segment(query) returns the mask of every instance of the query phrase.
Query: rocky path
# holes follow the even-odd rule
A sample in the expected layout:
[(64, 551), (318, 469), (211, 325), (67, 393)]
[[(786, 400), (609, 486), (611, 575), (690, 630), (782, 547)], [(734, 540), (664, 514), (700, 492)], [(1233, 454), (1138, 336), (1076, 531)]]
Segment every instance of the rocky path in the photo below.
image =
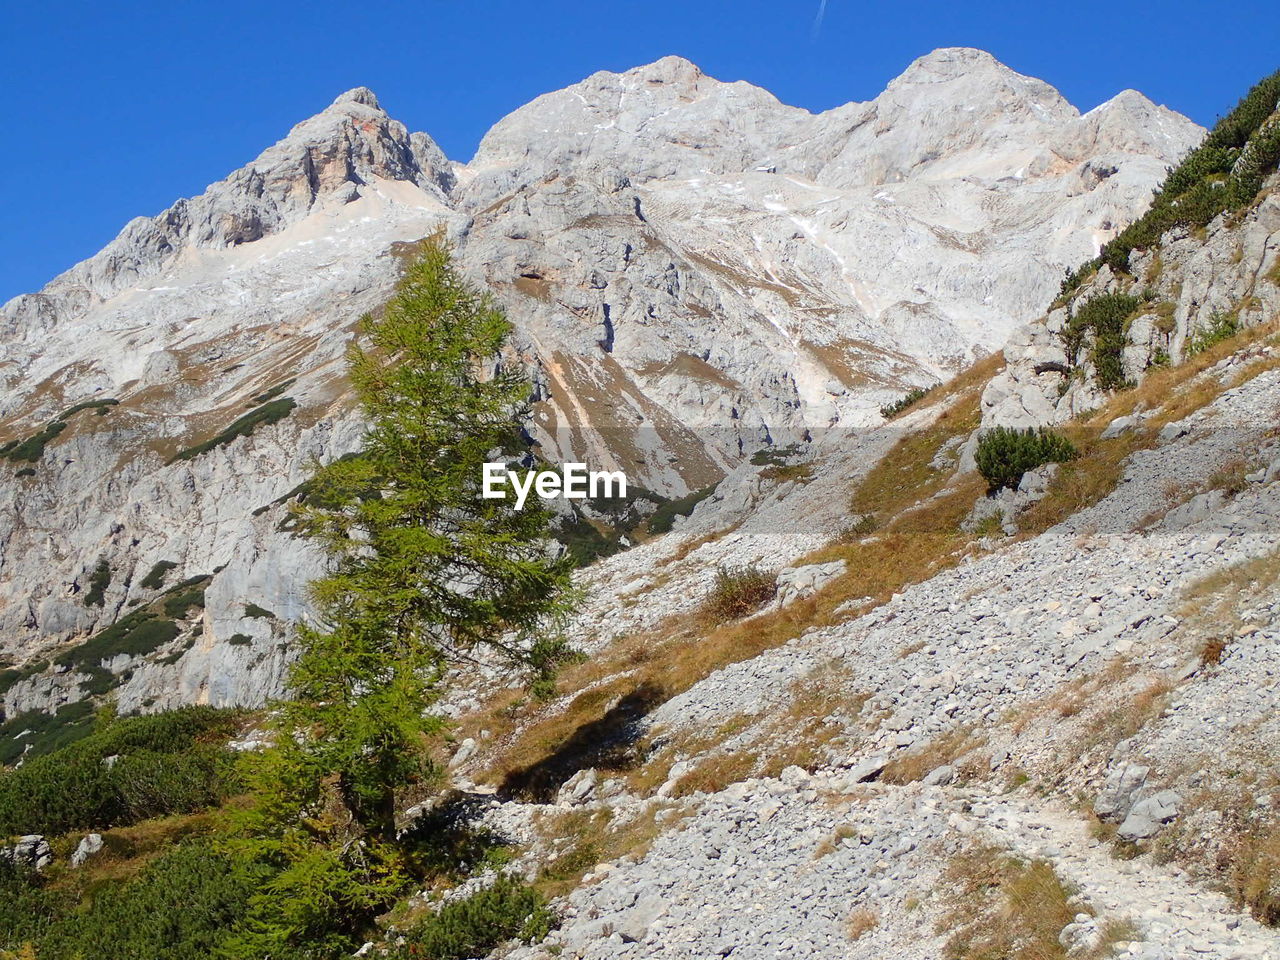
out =
[[(1089, 837), (1084, 819), (1078, 814), (1028, 799), (1000, 797), (976, 801), (972, 808), (973, 819), (1016, 852), (1049, 860), (1060, 877), (1076, 887), (1104, 920), (1129, 920), (1143, 938), (1122, 948), (1118, 954), (1150, 960), (1180, 960), (1191, 956), (1229, 960), (1273, 960), (1280, 957), (1280, 933), (1263, 927), (1246, 914), (1238, 911), (1224, 895), (1192, 884), (1179, 869), (1152, 863), (1149, 858), (1130, 861), (1113, 859), (1108, 848)], [(1067, 936), (1086, 938), (1096, 926), (1089, 920), (1069, 926)]]

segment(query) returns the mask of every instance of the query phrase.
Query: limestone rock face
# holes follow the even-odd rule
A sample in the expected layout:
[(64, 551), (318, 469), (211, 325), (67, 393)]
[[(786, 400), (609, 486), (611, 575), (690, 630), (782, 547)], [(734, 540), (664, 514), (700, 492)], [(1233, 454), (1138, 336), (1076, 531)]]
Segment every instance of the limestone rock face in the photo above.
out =
[[(74, 413), (35, 463), (0, 460), (0, 649), (18, 668), (91, 635), (185, 579), (207, 575), (204, 612), (191, 612), (178, 637), (146, 655), (114, 655), (107, 664), (121, 709), (157, 709), (190, 702), (257, 703), (277, 692), (291, 624), (306, 615), (305, 586), (320, 560), (288, 532), (283, 503), (307, 475), (310, 457), (326, 460), (357, 448), (362, 434), (343, 380), (342, 355), (356, 318), (384, 303), (414, 242), (436, 234), (453, 241), (462, 268), (506, 305), (517, 328), (507, 361), (527, 365), (538, 393), (533, 431), (550, 457), (627, 470), (633, 481), (674, 497), (710, 485), (757, 450), (878, 423), (881, 403), (1002, 345), (1017, 326), (1041, 314), (1061, 275), (1142, 210), (1165, 168), (1202, 136), (1197, 126), (1129, 91), (1083, 115), (1046, 84), (1017, 74), (981, 51), (947, 48), (917, 60), (876, 99), (812, 115), (746, 83), (722, 83), (675, 56), (623, 73), (601, 73), (532, 102), (495, 125), (469, 164), (451, 163), (427, 135), (407, 132), (365, 87), (347, 92), (243, 168), (155, 217), (134, 219), (102, 252), (0, 309), (0, 445), (28, 437), (81, 401), (115, 399), (119, 405)], [(2, 692), (6, 715), (81, 699), (95, 678), (85, 665), (25, 671)], [(174, 456), (222, 432), (271, 393), (296, 404), (283, 419), (196, 457)], [(103, 562), (110, 571), (97, 603), (89, 581)]]
[[(1135, 251), (1129, 259), (1133, 277), (1118, 276), (1105, 265), (1076, 294), (1077, 304), (1107, 293), (1141, 294), (1149, 298), (1129, 325), (1121, 359), (1125, 378), (1137, 383), (1152, 366), (1178, 361), (1190, 354), (1197, 337), (1211, 328), (1217, 318), (1231, 316), (1240, 328), (1269, 323), (1280, 311), (1280, 286), (1268, 280), (1280, 266), (1280, 178), (1273, 176), (1265, 186), (1263, 199), (1236, 222), (1219, 217), (1201, 235), (1181, 228), (1165, 236), (1158, 252)], [(1087, 344), (1076, 359), (1078, 376), (1071, 376), (1063, 338), (1069, 318), (1067, 307), (1058, 307), (1014, 332), (1005, 348), (1007, 366), (988, 386), (983, 397), (983, 424), (1028, 427), (1061, 422), (1104, 403), (1104, 394), (1098, 387)], [(1141, 420), (1128, 418), (1110, 425), (1112, 437), (1135, 427)], [(1170, 423), (1166, 440), (1187, 429)]]

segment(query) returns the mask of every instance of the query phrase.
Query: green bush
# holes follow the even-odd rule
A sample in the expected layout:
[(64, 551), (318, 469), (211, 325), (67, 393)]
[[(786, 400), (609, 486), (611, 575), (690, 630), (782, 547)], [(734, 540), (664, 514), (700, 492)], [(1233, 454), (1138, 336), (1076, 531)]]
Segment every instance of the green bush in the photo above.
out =
[(718, 623), (739, 619), (749, 614), (771, 599), (776, 593), (776, 578), (763, 572), (754, 566), (732, 567), (720, 566), (705, 604), (705, 614)]
[(1130, 316), (1146, 302), (1143, 297), (1119, 293), (1104, 293), (1091, 298), (1073, 310), (1062, 335), (1069, 362), (1073, 365), (1079, 363), (1079, 354), (1087, 335), (1092, 334), (1090, 357), (1093, 364), (1098, 384), (1102, 389), (1115, 389), (1129, 386), (1123, 375), (1122, 353), (1127, 344)]
[(105, 589), (111, 584), (111, 568), (106, 558), (100, 558), (89, 580), (89, 589), (86, 593), (83, 601), (86, 606), (104, 606)]
[(65, 705), (53, 713), (29, 711), (16, 715), (0, 725), (0, 764), (10, 764), (22, 757), (32, 758), (60, 748), (88, 735), (93, 729), (93, 705), (85, 700)]
[(1047, 428), (1018, 430), (1014, 428), (997, 427), (981, 434), (976, 453), (976, 464), (983, 477), (988, 481), (989, 492), (994, 493), (1003, 488), (1016, 488), (1025, 472), (1047, 463), (1059, 463), (1074, 459), (1077, 454), (1073, 445), (1063, 436)]
[(880, 408), (881, 415), (886, 419), (892, 419), (931, 393), (932, 387), (927, 388), (915, 388), (897, 400), (885, 405)]
[[(236, 788), (235, 757), (223, 746), (239, 726), (240, 714), (201, 706), (143, 717), (119, 719), (94, 732), (90, 704), (89, 711), (78, 711), (87, 728), (84, 738), (41, 756), (29, 757), (19, 769), (0, 774), (0, 835), (36, 833), (48, 834), (125, 825), (156, 816), (196, 811), (217, 804)], [(109, 756), (119, 757), (111, 765), (102, 762)]]
[(154, 861), (135, 877), (98, 886), (89, 901), (76, 910), (40, 879), (17, 876), (5, 888), (28, 900), (26, 911), (6, 909), (0, 921), (0, 936), (10, 947), (31, 940), (40, 960), (159, 960), (203, 960), (220, 954), (224, 940), (265, 877), (232, 860), (208, 840), (188, 840)]
[(713, 494), (718, 486), (718, 483), (689, 494), (684, 497), (661, 504), (648, 521), (647, 528), (649, 533), (654, 535), (670, 532), (677, 516), (689, 517), (698, 504)]
[(1208, 327), (1197, 332), (1188, 343), (1186, 350), (1187, 356), (1195, 356), (1211, 347), (1236, 335), (1240, 329), (1238, 317), (1235, 313), (1221, 314), (1216, 312), (1210, 319)]
[(36, 433), (20, 441), (13, 441), (0, 448), (0, 456), (15, 462), (25, 461), (33, 463), (37, 462), (42, 458), (46, 445), (62, 433), (68, 425), (61, 421), (53, 421)]
[(253, 603), (246, 603), (244, 606), (244, 615), (249, 618), (270, 619), (275, 619), (276, 615), (273, 612)]
[(96, 634), (84, 643), (57, 656), (54, 662), (60, 665), (83, 668), (97, 665), (119, 654), (137, 656), (149, 653), (178, 636), (180, 629), (172, 619), (160, 618), (151, 610), (141, 609), (130, 613), (115, 623)]
[(140, 587), (149, 590), (159, 589), (163, 584), (169, 573), (179, 565), (175, 562), (166, 560), (159, 560), (140, 582)]
[(264, 404), (279, 397), (291, 386), (295, 383), (297, 378), (295, 377), (283, 382), (252, 398), (249, 405), (254, 406)]
[(104, 399), (84, 401), (69, 408), (55, 419), (59, 421), (66, 421), (76, 414), (85, 410), (94, 409), (99, 416), (104, 416), (110, 412), (111, 408), (118, 405), (119, 401), (113, 398), (104, 398)]
[(191, 460), (220, 446), (226, 445), (240, 437), (248, 437), (259, 427), (273, 424), (287, 417), (298, 406), (292, 398), (285, 397), (266, 402), (240, 417), (219, 434), (201, 443), (185, 449), (174, 455), (169, 461), (170, 465), (180, 460)]
[(420, 923), (406, 938), (407, 943), (390, 956), (396, 960), (461, 960), (486, 956), (498, 946), (510, 940), (520, 940), (529, 944), (544, 939), (558, 922), (542, 896), (522, 881), (503, 874), (490, 886), (466, 898), (447, 903)]
[(172, 618), (184, 618), (192, 608), (204, 609), (205, 604), (205, 592), (211, 577), (206, 574), (188, 579), (169, 589), (164, 595), (162, 606), (165, 615)]

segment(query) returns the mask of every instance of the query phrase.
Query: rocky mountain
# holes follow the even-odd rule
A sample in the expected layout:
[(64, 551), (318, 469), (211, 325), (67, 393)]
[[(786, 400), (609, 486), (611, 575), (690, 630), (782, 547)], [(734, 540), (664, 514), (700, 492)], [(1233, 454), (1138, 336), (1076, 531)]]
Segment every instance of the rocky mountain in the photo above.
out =
[(275, 688), (315, 561), (286, 528), (284, 504), (306, 477), (310, 457), (331, 458), (358, 447), (360, 432), (344, 389), (341, 357), (356, 318), (384, 302), (416, 240), (441, 232), (453, 241), (464, 269), (495, 292), (517, 325), (513, 357), (531, 367), (539, 395), (534, 433), (549, 458), (625, 467), (634, 481), (669, 498), (709, 487), (757, 451), (880, 422), (879, 405), (909, 386), (931, 383), (997, 347), (1052, 298), (1060, 276), (1142, 211), (1164, 170), (1203, 135), (1194, 124), (1129, 90), (1083, 116), (1045, 83), (1018, 75), (979, 50), (942, 49), (916, 61), (875, 100), (812, 115), (745, 83), (721, 83), (676, 57), (620, 74), (603, 73), (536, 100), (495, 125), (469, 164), (450, 163), (432, 141), (387, 116), (370, 90), (351, 90), (238, 172), (156, 217), (133, 220), (103, 252), (2, 308), (0, 447), (11, 469), (0, 471), (10, 507), (0, 520), (0, 643), (11, 662), (3, 704), (9, 717), (113, 690), (123, 711), (188, 703), (258, 703)]
[[(635, 460), (653, 487), (677, 493), (701, 483), (699, 462), (719, 481), (670, 530), (580, 570), (584, 602), (566, 632), (589, 657), (565, 668), (545, 701), (483, 664), (459, 672), (444, 708), (453, 721), (447, 790), (397, 812), (464, 828), (468, 860), (369, 925), (360, 956), (414, 956), (425, 922), (515, 874), (551, 898), (559, 928), (491, 953), (512, 960), (710, 957), (920, 958), (1280, 958), (1280, 561), (1275, 540), (1280, 504), (1280, 73), (1263, 82), (1168, 177), (1144, 213), (1142, 174), (1189, 127), (1129, 93), (1080, 118), (1050, 90), (972, 51), (940, 51), (916, 63), (876, 101), (810, 117), (744, 85), (720, 85), (674, 59), (543, 98), (499, 124), (470, 165), (450, 167), (356, 92), (298, 130), (337, 129), (347, 148), (307, 192), (219, 184), (172, 219), (181, 248), (137, 285), (112, 289), (92, 261), (6, 309), (29, 345), (5, 355), (43, 379), (18, 376), (5, 459), (19, 473), (3, 539), (3, 589), (28, 600), (10, 648), (54, 660), (8, 670), (0, 748), (10, 758), (86, 712), (20, 713), (111, 691), (123, 710), (259, 700), (279, 676), (309, 563), (281, 509), (305, 476), (304, 456), (332, 457), (359, 444), (338, 365), (353, 312), (377, 306), (414, 238), (444, 229), (469, 269), (513, 308), (519, 356), (538, 376), (543, 448)], [(131, 826), (23, 839), (6, 856), (105, 892), (138, 842)], [(1005, 427), (1046, 427), (1058, 452), (1000, 490), (974, 468)], [(900, 326), (874, 296), (926, 304), (950, 325), (944, 350)], [(854, 332), (818, 357), (836, 390), (805, 394), (807, 336), (826, 329)], [(883, 418), (868, 411), (967, 356), (974, 362)], [(212, 194), (238, 197), (236, 225), (211, 212)], [(914, 254), (880, 263), (883, 236)], [(892, 358), (864, 346), (896, 329)], [(263, 746), (252, 720), (231, 746)], [(1055, 244), (1077, 253), (1063, 282)], [(164, 233), (149, 221), (120, 240)], [(466, 934), (494, 919), (477, 906)], [(107, 377), (136, 368), (134, 385)]]

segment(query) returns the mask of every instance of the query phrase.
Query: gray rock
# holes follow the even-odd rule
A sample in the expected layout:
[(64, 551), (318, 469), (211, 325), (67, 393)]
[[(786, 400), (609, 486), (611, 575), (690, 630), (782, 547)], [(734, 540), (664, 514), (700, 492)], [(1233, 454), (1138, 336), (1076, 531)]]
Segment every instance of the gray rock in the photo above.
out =
[(1120, 839), (1131, 841), (1150, 838), (1156, 834), (1162, 826), (1176, 818), (1181, 811), (1181, 797), (1175, 790), (1164, 790), (1136, 802), (1120, 826), (1117, 835)]
[(643, 941), (650, 927), (665, 911), (665, 903), (662, 897), (655, 893), (646, 893), (639, 896), (635, 904), (620, 917), (613, 930), (626, 942), (639, 942)]
[(1137, 795), (1143, 787), (1150, 772), (1150, 767), (1129, 763), (1112, 769), (1109, 773), (1103, 787), (1094, 803), (1094, 812), (1100, 819), (1117, 822), (1124, 820), (1135, 801)]
[(26, 835), (21, 837), (10, 847), (0, 848), (0, 853), (15, 864), (41, 870), (53, 860), (51, 847), (43, 835)]
[(952, 765), (943, 765), (936, 768), (923, 778), (922, 783), (926, 786), (942, 786), (952, 783), (957, 773)]
[(103, 849), (104, 843), (102, 836), (96, 833), (91, 833), (84, 836), (70, 858), (70, 866), (77, 867), (82, 865), (92, 856), (98, 853)]

